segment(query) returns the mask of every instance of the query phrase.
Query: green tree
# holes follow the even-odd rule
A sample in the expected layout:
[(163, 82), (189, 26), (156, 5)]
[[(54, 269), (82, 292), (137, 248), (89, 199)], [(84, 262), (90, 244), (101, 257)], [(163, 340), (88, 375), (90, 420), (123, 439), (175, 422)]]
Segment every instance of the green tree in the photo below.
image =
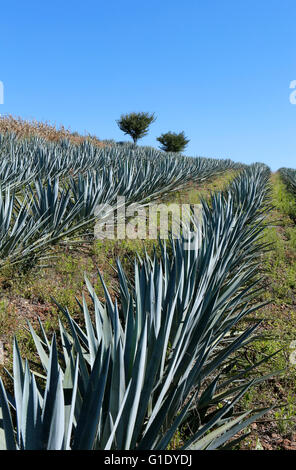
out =
[(162, 145), (160, 146), (161, 150), (168, 152), (182, 152), (185, 148), (190, 140), (186, 138), (183, 131), (180, 134), (169, 132), (163, 134), (159, 137), (157, 139)]
[(135, 144), (137, 143), (138, 139), (143, 137), (148, 134), (148, 129), (151, 123), (153, 123), (156, 119), (154, 113), (152, 114), (147, 113), (143, 112), (137, 113), (134, 112), (129, 114), (121, 115), (120, 119), (116, 121), (120, 129), (126, 134), (131, 136)]

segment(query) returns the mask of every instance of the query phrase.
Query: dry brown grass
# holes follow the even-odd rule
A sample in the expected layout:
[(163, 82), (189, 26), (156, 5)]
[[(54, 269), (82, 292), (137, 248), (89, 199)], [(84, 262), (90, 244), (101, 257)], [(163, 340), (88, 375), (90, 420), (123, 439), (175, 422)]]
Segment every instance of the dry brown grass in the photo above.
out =
[(57, 142), (63, 139), (69, 139), (72, 144), (79, 144), (88, 139), (94, 146), (104, 147), (106, 144), (98, 139), (94, 136), (83, 136), (73, 132), (69, 129), (67, 129), (63, 126), (58, 127), (48, 122), (41, 122), (33, 120), (25, 120), (20, 117), (15, 117), (10, 115), (0, 117), (0, 133), (12, 133), (16, 134), (18, 138), (28, 138), (35, 136), (43, 138), (49, 141), (53, 141)]

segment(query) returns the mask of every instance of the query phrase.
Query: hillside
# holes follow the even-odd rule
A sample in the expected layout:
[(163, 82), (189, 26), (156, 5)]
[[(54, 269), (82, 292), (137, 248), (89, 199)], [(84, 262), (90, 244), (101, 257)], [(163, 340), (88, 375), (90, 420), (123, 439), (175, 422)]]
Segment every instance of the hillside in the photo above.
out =
[[(0, 432), (0, 448), (105, 449), (210, 449), (231, 447), (235, 449), (296, 450), (295, 352), (296, 324), (296, 196), (283, 171), (274, 173), (264, 164), (245, 165), (226, 160), (187, 157), (146, 147), (118, 144), (91, 136), (81, 136), (51, 125), (25, 122), (11, 117), (0, 120), (0, 224), (0, 359), (2, 363), (0, 397), (4, 425)], [(179, 239), (170, 234), (160, 239), (163, 221), (175, 232), (174, 218), (165, 213), (171, 203), (178, 209), (182, 204), (200, 210), (202, 214), (183, 227)], [(123, 197), (127, 216), (124, 236), (118, 237), (120, 220), (106, 217), (118, 203)], [(150, 211), (157, 206), (165, 211), (156, 217), (156, 237), (149, 237)], [(108, 238), (96, 238), (94, 229), (98, 222), (109, 224), (113, 230)], [(186, 237), (189, 227), (194, 236), (189, 243)], [(145, 236), (137, 236), (144, 227)], [(59, 413), (63, 420), (53, 419)]]

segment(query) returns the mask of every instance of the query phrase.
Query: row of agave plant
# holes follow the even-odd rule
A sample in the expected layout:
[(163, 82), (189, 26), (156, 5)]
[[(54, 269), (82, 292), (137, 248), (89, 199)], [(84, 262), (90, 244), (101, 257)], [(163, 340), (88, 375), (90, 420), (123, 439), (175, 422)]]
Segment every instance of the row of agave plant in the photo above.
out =
[(113, 170), (112, 176), (119, 180), (132, 177), (137, 173), (141, 174), (141, 179), (149, 179), (153, 180), (161, 175), (160, 183), (165, 186), (174, 177), (178, 185), (184, 179), (199, 177), (201, 181), (216, 172), (222, 171), (228, 168), (242, 167), (228, 159), (224, 160), (198, 157), (198, 158), (185, 157), (178, 154), (161, 152), (151, 147), (128, 147), (114, 146), (98, 147), (94, 146), (87, 140), (79, 145), (73, 144), (66, 140), (59, 142), (49, 142), (36, 136), (29, 139), (18, 140), (13, 134), (0, 135), (0, 184), (2, 188), (22, 188), (25, 182), (29, 183), (36, 179), (45, 179), (59, 177), (67, 177), (69, 173), (73, 175), (90, 171), (102, 171)]
[[(0, 136), (0, 264), (11, 263), (27, 260), (34, 262), (37, 257), (60, 239), (77, 233), (90, 231), (96, 220), (103, 216), (104, 206), (115, 204), (118, 196), (124, 196), (126, 205), (136, 202), (142, 203), (184, 186), (191, 180), (199, 182), (227, 169), (241, 167), (229, 160), (219, 160), (168, 155), (149, 148), (140, 148), (125, 150), (115, 147), (97, 148), (86, 142), (78, 146), (65, 141), (58, 143), (47, 142), (37, 138), (20, 141), (10, 135)], [(100, 203), (100, 211), (95, 212)]]
[(290, 191), (295, 195), (296, 195), (296, 171), (295, 169), (287, 168), (280, 168), (279, 171), (280, 175)]
[(160, 242), (161, 256), (139, 258), (135, 262), (133, 279), (127, 277), (118, 259), (118, 277), (120, 289), (117, 300), (113, 301), (103, 280), (105, 303), (100, 302), (93, 287), (86, 278), (90, 299), (88, 303), (84, 297), (78, 303), (84, 316), (85, 325), (75, 321), (68, 311), (60, 305), (59, 333), (50, 340), (41, 322), (38, 331), (28, 324), (40, 359), (41, 369), (30, 368), (28, 361), (23, 361), (16, 339), (14, 343), (13, 376), (13, 394), (7, 393), (0, 378), (0, 443), (3, 449), (31, 449), (158, 450), (167, 449), (177, 431), (183, 432), (183, 449), (209, 449), (225, 448), (230, 440), (267, 410), (258, 410), (238, 414), (235, 406), (248, 388), (267, 377), (252, 379), (249, 374), (258, 366), (242, 366), (237, 360), (238, 353), (253, 339), (259, 323), (250, 325), (239, 331), (238, 323), (247, 318), (261, 306), (254, 301), (259, 288), (258, 268), (262, 251), (266, 248), (261, 239), (269, 206), (269, 170), (266, 166), (254, 165), (243, 171), (230, 185), (227, 191), (213, 194), (209, 202), (203, 201), (202, 221), (192, 221), (197, 225), (190, 238), (185, 227), (181, 239), (171, 238), (169, 242)]

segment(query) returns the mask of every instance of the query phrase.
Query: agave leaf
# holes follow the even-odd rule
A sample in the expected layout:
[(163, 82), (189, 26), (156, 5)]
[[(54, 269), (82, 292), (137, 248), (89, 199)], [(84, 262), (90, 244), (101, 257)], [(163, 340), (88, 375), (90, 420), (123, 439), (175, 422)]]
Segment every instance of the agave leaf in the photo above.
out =
[(32, 326), (28, 320), (28, 325), (37, 350), (44, 369), (47, 371), (49, 366), (49, 361), (50, 361), (49, 357), (46, 353), (42, 345), (40, 338), (35, 332)]
[(126, 434), (125, 441), (123, 445), (123, 449), (129, 449), (131, 441), (133, 437), (134, 430), (134, 426), (136, 421), (138, 409), (140, 402), (141, 392), (144, 380), (144, 375), (146, 366), (146, 362), (147, 334), (147, 319), (144, 324), (135, 360), (133, 371), (133, 376), (131, 380), (131, 385), (129, 394), (126, 406), (129, 412), (128, 415), (128, 420), (126, 420)]
[(42, 443), (41, 438), (42, 434), (41, 415), (41, 409), (39, 401), (37, 388), (34, 377), (31, 373), (27, 362), (26, 362), (24, 382), (23, 387), (22, 402), (20, 416), (21, 416), (20, 429), (20, 448), (31, 450), (42, 449)]
[(78, 372), (79, 360), (77, 356), (75, 367), (73, 364), (72, 358), (70, 358), (65, 372), (63, 385), (65, 401), (65, 428), (64, 426), (65, 432), (64, 444), (63, 446), (66, 450), (70, 450), (70, 443), (72, 432), (73, 426), (75, 423), (75, 407), (77, 407), (77, 401), (78, 379)]
[[(205, 448), (208, 450), (213, 450), (219, 448), (226, 442), (242, 430), (247, 428), (250, 424), (254, 422), (267, 412), (269, 411), (269, 407), (253, 415), (247, 419), (241, 422), (240, 421), (250, 413), (246, 413), (242, 416), (241, 416), (227, 424), (219, 428), (223, 432), (218, 433), (221, 435), (217, 438), (219, 439), (212, 440), (210, 444)], [(202, 445), (203, 449), (208, 444), (204, 441)], [(213, 435), (214, 432), (207, 436), (203, 439), (209, 438), (211, 434)], [(226, 426), (228, 424), (233, 426)], [(206, 441), (209, 442), (209, 440)]]
[(102, 347), (100, 344), (91, 373), (89, 377), (88, 385), (77, 424), (73, 445), (72, 449), (89, 450), (93, 448), (98, 428), (105, 388), (110, 358), (110, 351), (102, 353)]
[(19, 350), (16, 338), (14, 339), (13, 358), (13, 366), (14, 376), (13, 380), (14, 386), (14, 392), (16, 408), (17, 426), (18, 437), (17, 439), (20, 443), (21, 424), (22, 410), (22, 399), (24, 384), (24, 371), (22, 361)]
[[(60, 441), (60, 433), (55, 430), (56, 426), (59, 424), (64, 427), (64, 418), (62, 410), (63, 399), (62, 382), (62, 376), (60, 368), (58, 364), (58, 359), (55, 335), (54, 334), (51, 346), (46, 385), (42, 413), (42, 421), (43, 425), (42, 434), (42, 440), (46, 445), (47, 449), (49, 445), (53, 450)], [(63, 424), (61, 425), (61, 419), (63, 419)], [(57, 435), (54, 437), (55, 431)]]
[(1, 433), (2, 439), (2, 447), (3, 445), (3, 433), (5, 437), (5, 448), (8, 450), (15, 450), (17, 449), (15, 441), (14, 430), (8, 402), (7, 397), (3, 383), (0, 377), (0, 407), (2, 416), (1, 427), (4, 432)]

